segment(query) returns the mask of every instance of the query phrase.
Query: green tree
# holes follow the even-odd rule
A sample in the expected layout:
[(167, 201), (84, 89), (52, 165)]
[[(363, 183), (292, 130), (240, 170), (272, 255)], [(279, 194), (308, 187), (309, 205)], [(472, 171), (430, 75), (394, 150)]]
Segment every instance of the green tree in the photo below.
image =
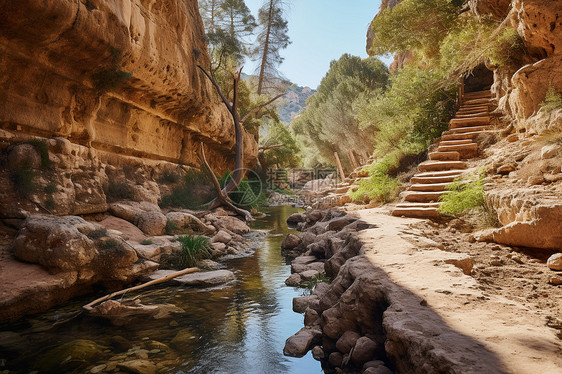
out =
[(348, 151), (352, 150), (358, 153), (371, 154), (373, 145), (374, 128), (360, 128), (359, 121), (355, 118), (352, 108), (353, 103), (357, 97), (364, 93), (383, 89), (387, 85), (389, 75), (388, 70), (381, 61), (375, 58), (362, 59), (348, 54), (343, 54), (338, 61), (332, 61), (329, 71), (321, 82), (317, 92), (308, 99), (305, 111), (292, 122), (293, 130), (303, 151), (306, 166), (314, 166), (318, 164), (333, 165), (333, 152), (338, 152), (342, 155), (346, 155)]
[(212, 65), (210, 70), (214, 73), (217, 73), (217, 78), (223, 87), (227, 83), (221, 80), (219, 70), (223, 70), (223, 75), (229, 75), (228, 72), (240, 64), (244, 57), (249, 54), (248, 45), (248, 38), (252, 35), (256, 25), (255, 19), (243, 0), (199, 0), (199, 7), (201, 16), (205, 25), (206, 33)]
[(254, 57), (260, 61), (259, 67), (258, 84), (257, 91), (258, 95), (262, 95), (264, 87), (269, 77), (275, 77), (279, 76), (277, 68), (283, 60), (279, 52), (290, 44), (288, 33), (288, 22), (284, 19), (283, 14), (285, 4), (283, 0), (266, 0), (260, 9), (258, 14), (259, 30), (256, 41), (257, 45), (254, 51)]
[(298, 167), (301, 163), (300, 149), (294, 136), (289, 129), (278, 120), (271, 120), (267, 130), (267, 135), (263, 138), (260, 152), (263, 152), (263, 156), (260, 154), (260, 161), (262, 168), (266, 169), (272, 165), (283, 168), (293, 168)]

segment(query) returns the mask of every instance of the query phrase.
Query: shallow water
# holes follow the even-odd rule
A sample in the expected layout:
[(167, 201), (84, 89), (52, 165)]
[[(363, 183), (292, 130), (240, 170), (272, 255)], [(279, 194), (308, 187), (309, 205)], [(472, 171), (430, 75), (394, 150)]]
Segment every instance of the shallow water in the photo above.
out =
[[(290, 268), (281, 254), (280, 245), (286, 234), (293, 231), (286, 226), (286, 218), (298, 209), (286, 206), (267, 208), (267, 216), (253, 223), (253, 229), (268, 230), (260, 239), (253, 256), (228, 260), (225, 265), (236, 273), (236, 280), (227, 286), (209, 291), (175, 286), (148, 291), (150, 295), (142, 297), (143, 303), (171, 303), (183, 308), (186, 312), (164, 320), (143, 319), (133, 321), (125, 326), (116, 327), (102, 320), (81, 316), (64, 323), (65, 319), (79, 311), (81, 306), (91, 299), (78, 300), (62, 308), (21, 321), (15, 326), (0, 326), (0, 337), (12, 339), (11, 349), (0, 348), (0, 373), (5, 369), (26, 372), (43, 367), (42, 373), (55, 364), (58, 372), (89, 372), (94, 366), (107, 365), (110, 370), (117, 362), (145, 358), (162, 368), (162, 372), (179, 373), (279, 373), (309, 374), (321, 373), (320, 364), (309, 355), (299, 359), (285, 357), (282, 352), (285, 340), (303, 326), (303, 316), (292, 311), (292, 297), (303, 295), (303, 290), (285, 286), (284, 281), (290, 274)], [(66, 360), (69, 354), (57, 352), (55, 348), (78, 339), (93, 341), (102, 346), (96, 354), (89, 354), (88, 359), (71, 364), (56, 365), (52, 360)], [(53, 328), (54, 321), (62, 322)], [(17, 333), (6, 335), (6, 330)], [(115, 342), (125, 342), (123, 347)], [(0, 347), (8, 345), (0, 343)]]

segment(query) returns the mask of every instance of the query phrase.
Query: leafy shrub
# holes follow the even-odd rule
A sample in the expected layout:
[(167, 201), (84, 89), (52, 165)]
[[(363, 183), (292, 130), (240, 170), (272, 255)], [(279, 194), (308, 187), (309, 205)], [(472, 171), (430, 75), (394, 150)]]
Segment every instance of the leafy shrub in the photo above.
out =
[(116, 248), (120, 246), (120, 244), (117, 240), (111, 239), (109, 239), (102, 242), (101, 247), (103, 249), (112, 249)]
[(40, 139), (36, 138), (29, 141), (28, 143), (34, 147), (40, 155), (41, 159), (41, 168), (44, 169), (49, 169), (52, 167), (52, 163), (49, 157), (48, 144), (46, 140), (44, 139)]
[(393, 200), (397, 195), (400, 184), (398, 180), (392, 177), (388, 174), (392, 169), (397, 167), (399, 162), (396, 154), (391, 154), (377, 161), (376, 161), (371, 165), (366, 167), (370, 176), (368, 179), (364, 179), (360, 181), (356, 190), (350, 192), (351, 198), (356, 201), (365, 201), (366, 199), (385, 203)]
[[(229, 194), (230, 198), (235, 205), (246, 208), (260, 209), (268, 204), (267, 196), (263, 193), (262, 188), (263, 187), (261, 181), (256, 177), (249, 179), (243, 179), (238, 185), (236, 189)], [(231, 173), (227, 172), (218, 180), (222, 189), (232, 178)]]
[(175, 234), (178, 230), (178, 226), (175, 222), (168, 219), (166, 223), (165, 230), (166, 234), (171, 235)]
[(35, 191), (37, 187), (35, 180), (36, 174), (34, 170), (26, 167), (22, 167), (14, 170), (11, 172), (10, 177), (14, 186), (14, 190), (15, 190), (17, 194), (23, 197), (27, 197)]
[(201, 209), (202, 205), (212, 200), (215, 196), (214, 192), (207, 178), (204, 173), (197, 169), (191, 169), (185, 175), (180, 185), (177, 186), (173, 189), (171, 194), (163, 196), (160, 202), (160, 207), (181, 207), (189, 209)]
[(311, 295), (315, 287), (320, 283), (325, 283), (330, 284), (332, 280), (328, 277), (327, 277), (325, 273), (319, 273), (309, 280), (303, 282), (298, 286), (305, 289), (302, 293), (302, 296), (307, 296)]
[(56, 186), (54, 184), (50, 184), (46, 186), (44, 190), (46, 194), (52, 194), (56, 192)]
[(490, 17), (470, 17), (461, 19), (455, 27), (445, 38), (440, 48), (440, 63), (446, 74), (452, 75), (470, 71), (477, 66), (488, 61), (497, 66), (517, 65), (522, 52), (523, 42), (516, 30), (510, 27), (503, 26), (497, 21)]
[(541, 102), (540, 107), (542, 111), (547, 113), (553, 111), (553, 110), (562, 108), (562, 95), (556, 91), (554, 87), (551, 82), (546, 93), (545, 99)]
[(174, 184), (180, 182), (181, 178), (179, 174), (175, 172), (167, 170), (162, 174), (158, 180), (160, 183), (165, 184), (163, 183), (170, 184)]
[(352, 106), (362, 129), (375, 129), (374, 145), (376, 153), (380, 155), (386, 155), (393, 152), (399, 151), (405, 154), (417, 154), (423, 152), (442, 131), (446, 130), (450, 119), (454, 115), (456, 100), (457, 84), (453, 82), (446, 82), (440, 70), (427, 70), (414, 66), (407, 66), (392, 76), (390, 88), (383, 92), (375, 92), (359, 96)]
[(211, 252), (211, 245), (209, 237), (198, 235), (186, 235), (184, 236), (179, 236), (178, 240), (181, 244), (181, 248), (179, 260), (179, 264), (181, 268), (194, 267), (199, 260), (208, 259), (212, 257)]
[(149, 239), (145, 239), (141, 241), (140, 244), (143, 245), (149, 245), (153, 244), (153, 241)]
[(52, 196), (49, 196), (45, 201), (45, 207), (49, 210), (53, 210), (55, 207), (55, 202)]
[(460, 178), (447, 185), (446, 189), (451, 192), (442, 195), (440, 199), (443, 202), (439, 209), (439, 212), (444, 215), (453, 216), (457, 216), (464, 212), (473, 209), (484, 209), (485, 204), (484, 191), (483, 187), (484, 183), (485, 173), (481, 172), (478, 176), (470, 176), (466, 178), (473, 178), (471, 179), (464, 179)]
[(107, 229), (103, 228), (99, 229), (97, 229), (87, 234), (87, 237), (91, 239), (98, 239), (103, 237), (107, 237)]
[(107, 194), (110, 199), (115, 200), (120, 200), (124, 199), (125, 200), (132, 199), (133, 195), (133, 190), (131, 186), (123, 180), (114, 180), (110, 179), (109, 181)]

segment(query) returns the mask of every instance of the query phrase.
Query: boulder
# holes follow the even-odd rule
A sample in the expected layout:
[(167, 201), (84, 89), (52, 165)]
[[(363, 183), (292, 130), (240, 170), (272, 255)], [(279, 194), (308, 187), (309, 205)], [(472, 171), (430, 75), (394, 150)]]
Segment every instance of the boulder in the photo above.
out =
[(121, 362), (117, 364), (117, 367), (122, 370), (129, 373), (148, 374), (155, 374), (158, 372), (158, 368), (155, 364), (150, 361), (146, 359), (135, 359), (132, 360)]
[(304, 281), (309, 281), (311, 280), (320, 274), (320, 272), (316, 270), (307, 270), (299, 274)]
[(358, 220), (357, 218), (346, 216), (343, 217), (335, 218), (328, 223), (327, 230), (330, 231), (339, 231), (341, 230), (348, 225)]
[(41, 167), (41, 156), (33, 145), (29, 144), (17, 144), (12, 147), (9, 152), (7, 159), (8, 163), (8, 167), (13, 170), (28, 169), (28, 168), (37, 169)]
[(154, 211), (141, 211), (136, 214), (134, 218), (134, 224), (140, 229), (147, 235), (152, 236), (156, 236), (164, 234), (167, 222), (166, 216), (160, 212)]
[(305, 213), (293, 213), (288, 217), (286, 222), (290, 225), (296, 225), (301, 222), (305, 222), (307, 218)]
[(337, 340), (336, 345), (336, 347), (341, 353), (346, 354), (350, 352), (351, 350), (355, 345), (357, 341), (361, 336), (357, 332), (353, 331), (349, 330), (351, 331), (347, 331)]
[(213, 224), (218, 230), (222, 229), (226, 229), (240, 235), (245, 234), (250, 232), (250, 228), (246, 223), (239, 219), (235, 217), (229, 216), (218, 216)]
[(336, 367), (340, 367), (342, 364), (343, 359), (343, 355), (339, 352), (333, 352), (329, 355), (328, 360), (328, 361), (332, 366)]
[(199, 233), (210, 233), (210, 228), (205, 225), (200, 219), (189, 213), (183, 212), (168, 212), (166, 216), (167, 221), (172, 223), (173, 226), (178, 233), (198, 234)]
[(106, 347), (101, 346), (93, 341), (80, 339), (69, 342), (47, 351), (41, 355), (32, 364), (39, 372), (52, 373), (71, 372), (83, 365), (95, 362), (103, 357)]
[(368, 361), (372, 360), (377, 351), (377, 343), (369, 338), (364, 336), (364, 337), (359, 338), (356, 342), (351, 355), (351, 359), (354, 364), (358, 366)]
[(549, 269), (558, 271), (562, 271), (562, 253), (556, 253), (549, 257), (547, 261), (547, 265)]
[(184, 285), (204, 287), (209, 286), (213, 286), (226, 283), (231, 281), (235, 279), (235, 275), (232, 271), (226, 270), (218, 270), (205, 272), (201, 272), (189, 274), (175, 278), (174, 277), (174, 282)]
[(287, 339), (284, 347), (283, 352), (285, 356), (296, 357), (302, 357), (309, 351), (312, 346), (321, 343), (322, 331), (315, 329), (303, 328), (295, 334)]
[(304, 313), (311, 303), (315, 301), (318, 301), (318, 296), (314, 295), (310, 295), (310, 296), (297, 297), (293, 298), (293, 311), (297, 313)]
[(223, 230), (219, 230), (217, 234), (211, 238), (211, 242), (214, 243), (223, 243), (227, 244), (232, 240), (232, 236), (230, 234)]
[(284, 250), (292, 250), (296, 248), (301, 242), (301, 239), (296, 235), (292, 234), (288, 234), (283, 241), (281, 245), (281, 249)]
[(79, 217), (73, 216), (65, 216), (61, 217), (42, 215), (34, 215), (26, 219), (14, 242), (14, 254), (18, 259), (28, 262), (37, 263), (49, 268), (70, 271), (78, 271), (91, 262), (99, 254), (93, 242), (86, 236), (95, 230), (96, 226)]
[(387, 367), (383, 365), (378, 366), (370, 367), (369, 367), (365, 369), (362, 373), (363, 374), (393, 374), (392, 370), (391, 370)]
[(292, 274), (285, 280), (285, 283), (287, 286), (298, 287), (302, 281), (302, 279), (300, 275), (296, 273)]

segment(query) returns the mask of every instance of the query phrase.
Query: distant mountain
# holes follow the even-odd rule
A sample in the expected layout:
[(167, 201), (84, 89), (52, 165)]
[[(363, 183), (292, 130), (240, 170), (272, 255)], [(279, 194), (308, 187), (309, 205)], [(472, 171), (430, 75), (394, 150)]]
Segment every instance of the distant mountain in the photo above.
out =
[(278, 104), (280, 117), (281, 121), (285, 124), (290, 123), (296, 116), (302, 112), (306, 105), (306, 99), (317, 92), (309, 87), (296, 86), (298, 85), (293, 84), (286, 89), (286, 95), (282, 98)]
[[(305, 87), (299, 86), (287, 80), (277, 78), (273, 80), (275, 86), (266, 88), (265, 92), (271, 96), (275, 96), (281, 92), (286, 92), (285, 96), (277, 101), (277, 105), (279, 109), (280, 120), (287, 126), (296, 116), (302, 112), (306, 105), (306, 99), (317, 91), (309, 87)], [(242, 80), (249, 81), (256, 86), (258, 77), (254, 75), (249, 75), (242, 73)]]

